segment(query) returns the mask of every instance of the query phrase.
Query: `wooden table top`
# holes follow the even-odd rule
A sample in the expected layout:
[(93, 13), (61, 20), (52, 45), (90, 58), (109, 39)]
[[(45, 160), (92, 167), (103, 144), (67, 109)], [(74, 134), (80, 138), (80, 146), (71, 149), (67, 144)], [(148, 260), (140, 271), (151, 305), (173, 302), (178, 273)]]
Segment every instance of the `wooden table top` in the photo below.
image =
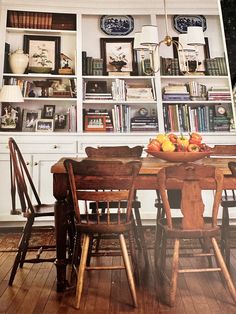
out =
[[(167, 162), (154, 157), (141, 157), (143, 158), (138, 159), (142, 161), (142, 166), (140, 170), (140, 175), (154, 175), (163, 167), (171, 165), (175, 165), (176, 163)], [(231, 174), (230, 170), (228, 167), (228, 162), (231, 161), (235, 161), (236, 163), (236, 158), (230, 157), (225, 157), (227, 158), (221, 157), (209, 157), (195, 162), (200, 163), (206, 165), (213, 165), (220, 168), (223, 172), (225, 176), (226, 175)], [(56, 174), (60, 174), (65, 173), (65, 169), (63, 165), (63, 160), (64, 162), (65, 158), (61, 158), (59, 161), (54, 164), (51, 168), (51, 173)], [(114, 159), (124, 161), (128, 161), (132, 159), (130, 158), (114, 158)], [(77, 160), (81, 160), (84, 158), (80, 158), (70, 157), (73, 159)], [(106, 160), (110, 160), (113, 158), (109, 158)], [(92, 158), (95, 159), (100, 159), (98, 158)]]

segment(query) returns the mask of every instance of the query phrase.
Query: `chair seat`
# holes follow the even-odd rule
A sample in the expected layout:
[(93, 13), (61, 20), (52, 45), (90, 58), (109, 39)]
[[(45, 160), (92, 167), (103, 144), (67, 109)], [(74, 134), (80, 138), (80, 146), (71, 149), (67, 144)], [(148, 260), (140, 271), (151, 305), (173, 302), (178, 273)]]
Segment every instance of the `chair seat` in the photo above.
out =
[(89, 234), (93, 233), (102, 234), (118, 234), (130, 231), (133, 226), (132, 224), (132, 220), (131, 219), (128, 223), (126, 220), (126, 216), (125, 214), (121, 214), (119, 218), (120, 218), (120, 222), (121, 223), (117, 224), (118, 218), (118, 214), (110, 214), (109, 217), (109, 224), (107, 223), (108, 219), (108, 215), (105, 213), (106, 214), (101, 214), (99, 224), (97, 222), (97, 215), (95, 214), (90, 214), (86, 216), (86, 218), (91, 222), (86, 224), (85, 215), (83, 215), (82, 218), (81, 223), (77, 224), (77, 228), (80, 232)]
[(36, 212), (32, 213), (26, 211), (24, 214), (24, 217), (28, 217), (27, 218), (31, 216), (35, 217), (50, 216), (54, 216), (54, 204), (43, 204), (39, 205), (34, 205), (34, 209), (35, 211)]
[(190, 239), (208, 237), (215, 237), (219, 235), (220, 235), (220, 227), (217, 226), (213, 228), (210, 224), (206, 224), (204, 225), (204, 229), (183, 230), (180, 224), (173, 227), (173, 229), (168, 228), (167, 224), (163, 224), (160, 222), (162, 221), (158, 222), (158, 227), (161, 227), (166, 234), (168, 234), (168, 238), (173, 238)]

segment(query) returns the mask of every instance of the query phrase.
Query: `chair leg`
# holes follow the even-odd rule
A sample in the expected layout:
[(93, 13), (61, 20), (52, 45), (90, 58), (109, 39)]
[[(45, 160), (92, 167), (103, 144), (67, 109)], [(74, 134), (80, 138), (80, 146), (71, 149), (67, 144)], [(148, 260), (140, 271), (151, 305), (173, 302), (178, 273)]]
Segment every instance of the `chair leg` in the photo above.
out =
[(34, 217), (29, 217), (27, 220), (26, 224), (24, 228), (23, 234), (24, 234), (22, 242), (22, 250), (20, 262), (20, 268), (22, 268), (25, 260), (29, 244), (29, 242), (31, 235), (32, 231), (32, 227), (34, 223)]
[(225, 260), (228, 270), (230, 270), (230, 253), (229, 234), (229, 212), (227, 207), (223, 207), (222, 221), (221, 238), (221, 250), (223, 257), (224, 255)]
[(177, 282), (178, 275), (179, 261), (179, 239), (175, 239), (174, 249), (172, 267), (172, 274), (170, 286), (170, 306), (174, 306), (175, 298), (176, 294)]
[(141, 243), (141, 246), (144, 258), (146, 268), (147, 267), (149, 267), (149, 261), (147, 249), (146, 243), (144, 235), (142, 223), (140, 213), (139, 208), (134, 208), (135, 215), (137, 226), (138, 235)]
[(222, 255), (216, 240), (215, 238), (212, 238), (212, 242), (216, 257), (218, 263), (220, 267), (225, 279), (229, 290), (232, 297), (234, 301), (235, 303), (236, 301), (236, 291), (233, 283), (228, 270), (226, 266), (225, 262)]
[(77, 279), (76, 294), (76, 301), (75, 306), (78, 310), (79, 309), (82, 292), (83, 286), (84, 277), (84, 273), (86, 268), (86, 264), (88, 253), (90, 239), (89, 235), (85, 234), (84, 237), (82, 251), (80, 263), (79, 267), (79, 271)]
[(124, 235), (120, 233), (119, 237), (122, 253), (124, 263), (128, 280), (129, 285), (131, 294), (132, 295), (133, 303), (134, 307), (137, 307), (137, 298), (135, 286), (134, 279), (132, 272), (131, 266), (130, 262), (126, 245)]

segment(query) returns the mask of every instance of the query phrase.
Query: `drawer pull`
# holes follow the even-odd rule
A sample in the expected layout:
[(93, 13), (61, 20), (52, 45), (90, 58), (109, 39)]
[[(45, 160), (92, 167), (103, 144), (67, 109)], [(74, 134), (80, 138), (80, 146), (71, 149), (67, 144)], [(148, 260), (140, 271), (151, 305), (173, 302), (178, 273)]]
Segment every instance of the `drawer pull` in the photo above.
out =
[(35, 162), (34, 165), (37, 166), (38, 164), (38, 162)]
[(58, 145), (54, 145), (54, 147), (52, 148), (57, 149), (58, 147)]
[(30, 165), (30, 162), (26, 162), (26, 165)]

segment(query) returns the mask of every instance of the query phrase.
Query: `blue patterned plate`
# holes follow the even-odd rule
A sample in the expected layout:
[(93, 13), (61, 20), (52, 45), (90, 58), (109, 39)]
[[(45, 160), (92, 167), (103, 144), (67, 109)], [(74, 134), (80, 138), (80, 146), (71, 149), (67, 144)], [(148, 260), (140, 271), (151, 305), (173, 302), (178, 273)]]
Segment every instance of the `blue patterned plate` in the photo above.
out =
[(105, 15), (101, 17), (100, 24), (101, 29), (105, 34), (110, 35), (117, 36), (126, 35), (133, 31), (134, 27), (134, 21), (132, 16), (128, 15)]

